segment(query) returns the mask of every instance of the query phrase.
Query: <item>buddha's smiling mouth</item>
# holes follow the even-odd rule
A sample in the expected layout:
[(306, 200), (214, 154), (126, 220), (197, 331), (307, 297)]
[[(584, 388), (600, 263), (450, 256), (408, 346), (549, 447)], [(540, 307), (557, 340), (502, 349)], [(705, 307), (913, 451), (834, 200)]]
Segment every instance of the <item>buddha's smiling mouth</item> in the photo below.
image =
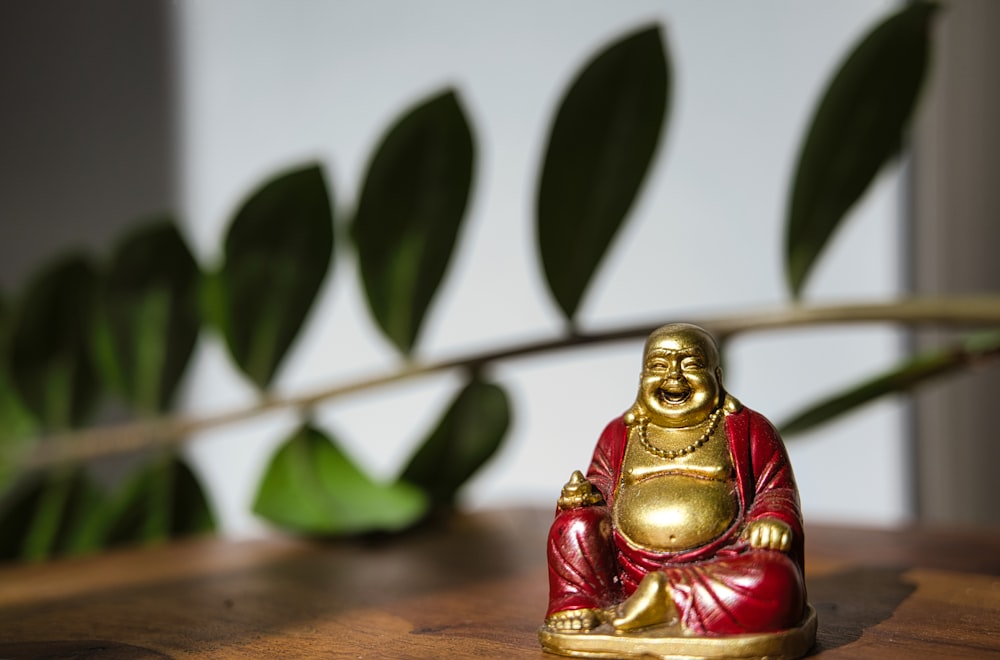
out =
[(669, 405), (676, 405), (684, 403), (691, 397), (692, 390), (688, 385), (681, 383), (671, 383), (663, 386), (658, 390), (657, 395), (661, 403)]

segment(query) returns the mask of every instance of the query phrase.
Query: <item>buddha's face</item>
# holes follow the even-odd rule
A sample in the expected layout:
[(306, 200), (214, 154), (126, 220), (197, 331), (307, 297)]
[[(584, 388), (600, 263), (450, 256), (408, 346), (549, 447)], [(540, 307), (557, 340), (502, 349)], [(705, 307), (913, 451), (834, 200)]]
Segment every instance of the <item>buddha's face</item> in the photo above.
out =
[(662, 427), (681, 428), (693, 426), (707, 419), (719, 404), (722, 391), (718, 352), (711, 337), (697, 326), (675, 324), (656, 331), (647, 342), (640, 385), (639, 397), (651, 422)]

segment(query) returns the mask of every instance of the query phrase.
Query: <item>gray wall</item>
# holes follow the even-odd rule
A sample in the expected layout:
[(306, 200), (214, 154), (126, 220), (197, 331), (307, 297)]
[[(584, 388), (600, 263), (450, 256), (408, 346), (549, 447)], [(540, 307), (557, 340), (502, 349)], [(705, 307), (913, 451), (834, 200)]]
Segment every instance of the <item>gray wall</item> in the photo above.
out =
[(175, 208), (175, 108), (172, 69), (171, 3), (164, 0), (80, 2), (69, 0), (32, 0), (0, 3), (0, 215), (0, 288), (10, 296), (43, 260), (66, 249), (81, 247), (104, 252), (121, 229), (142, 216)]
[[(1000, 165), (1000, 86), (996, 67), (1000, 59), (1000, 42), (996, 37), (1000, 22), (1000, 4), (994, 0), (964, 0), (948, 3), (938, 22), (934, 82), (918, 123), (913, 159), (914, 247), (914, 288), (919, 294), (1000, 293), (1000, 186), (997, 181)], [(996, 475), (1000, 459), (1000, 444), (993, 420), (1000, 388), (1000, 370), (993, 364), (927, 387), (916, 398), (918, 513), (922, 520), (1000, 525), (1000, 489)], [(947, 342), (954, 334), (927, 331), (918, 337), (918, 345), (925, 347)]]

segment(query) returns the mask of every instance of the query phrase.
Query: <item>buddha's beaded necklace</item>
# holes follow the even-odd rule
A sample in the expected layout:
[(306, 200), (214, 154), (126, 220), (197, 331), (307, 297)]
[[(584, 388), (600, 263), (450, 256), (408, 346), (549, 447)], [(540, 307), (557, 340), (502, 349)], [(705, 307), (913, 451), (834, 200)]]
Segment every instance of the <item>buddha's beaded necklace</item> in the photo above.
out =
[(682, 449), (663, 449), (653, 446), (647, 436), (648, 419), (643, 419), (639, 426), (639, 440), (645, 450), (651, 454), (663, 459), (672, 460), (693, 453), (710, 439), (715, 430), (722, 415), (722, 406), (720, 406), (711, 413), (708, 426), (704, 433), (696, 440)]

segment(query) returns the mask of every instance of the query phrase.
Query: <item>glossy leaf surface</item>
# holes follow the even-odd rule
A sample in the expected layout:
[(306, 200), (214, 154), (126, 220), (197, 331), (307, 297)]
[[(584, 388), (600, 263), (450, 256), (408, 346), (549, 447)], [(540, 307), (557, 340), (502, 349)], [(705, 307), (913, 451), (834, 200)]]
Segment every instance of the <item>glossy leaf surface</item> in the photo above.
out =
[(411, 109), (386, 134), (369, 164), (352, 226), (352, 234), (357, 246), (361, 275), (370, 309), (381, 330), (402, 353), (409, 354), (413, 349), (429, 307), (446, 271), (465, 214), (473, 176), (474, 144), (470, 127), (455, 92), (449, 90)]
[(8, 347), (8, 362), (12, 381), (22, 401), (45, 428), (60, 429), (78, 425), (83, 421), (100, 394), (99, 382), (90, 352), (90, 343), (97, 278), (95, 267), (82, 256), (69, 256), (50, 265), (29, 283), (15, 318)]
[(1000, 358), (1000, 332), (987, 332), (970, 336), (964, 342), (949, 349), (928, 351), (916, 356), (897, 367), (865, 382), (838, 393), (810, 406), (793, 416), (781, 426), (782, 434), (789, 435), (804, 432), (858, 408), (886, 395), (910, 391), (916, 387), (939, 377), (985, 360)]
[(112, 257), (109, 270), (100, 288), (96, 353), (106, 378), (132, 406), (147, 413), (164, 412), (173, 395), (192, 353), (199, 330), (198, 289), (200, 275), (197, 264), (176, 226), (168, 219), (145, 226), (128, 236), (117, 247)]
[(668, 106), (669, 76), (665, 47), (659, 27), (650, 27), (628, 36), (604, 50), (586, 65), (563, 97), (550, 132), (537, 195), (537, 227), (539, 252), (549, 288), (567, 320), (573, 319), (592, 277), (633, 203), (645, 177), (661, 135)]
[(220, 325), (234, 360), (253, 382), (263, 389), (270, 383), (282, 359), (297, 335), (331, 266), (334, 236), (332, 202), (320, 166), (312, 165), (276, 177), (259, 188), (240, 208), (230, 226), (224, 244), (225, 261), (221, 270), (211, 278), (207, 292), (202, 299), (207, 317)]
[(510, 424), (510, 405), (506, 393), (499, 386), (477, 380), (468, 383), (451, 404), (438, 425), (414, 455), (402, 474), (402, 479), (422, 487), (437, 504), (452, 504), (457, 491), (498, 449)]
[(925, 74), (928, 59), (930, 22), (935, 10), (932, 4), (918, 2), (909, 5), (880, 24), (857, 45), (834, 76), (817, 108), (801, 150), (792, 187), (786, 226), (786, 268), (789, 287), (794, 296), (799, 296), (811, 270), (845, 215), (865, 192), (883, 166), (900, 152), (905, 130), (915, 107)]
[(253, 510), (277, 526), (300, 533), (319, 536), (402, 530), (418, 521), (426, 512), (428, 505), (426, 496), (417, 488), (404, 482), (385, 485), (375, 483), (360, 470), (334, 441), (322, 431), (311, 426), (304, 426), (285, 442), (271, 460), (259, 489)]

